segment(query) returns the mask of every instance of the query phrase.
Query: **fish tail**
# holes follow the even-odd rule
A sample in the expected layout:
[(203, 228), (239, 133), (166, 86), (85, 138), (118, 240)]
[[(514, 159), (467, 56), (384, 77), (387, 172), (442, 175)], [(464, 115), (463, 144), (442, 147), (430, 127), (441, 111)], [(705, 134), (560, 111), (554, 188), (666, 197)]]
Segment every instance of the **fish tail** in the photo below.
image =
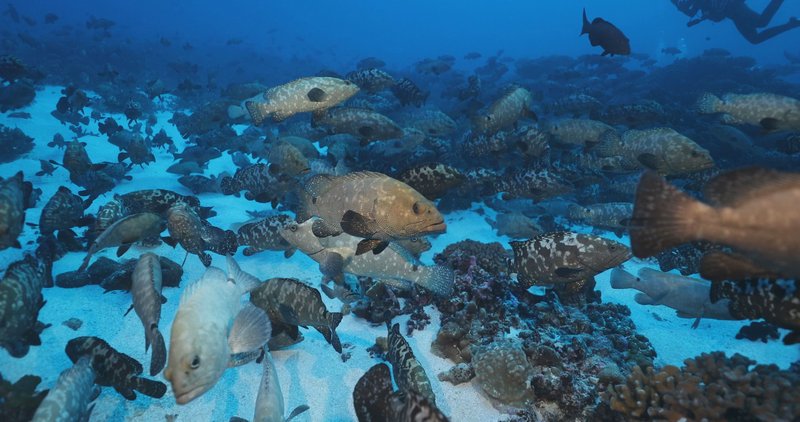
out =
[(637, 282), (637, 278), (632, 274), (626, 271), (621, 268), (614, 268), (611, 273), (610, 278), (610, 283), (612, 288), (617, 289), (623, 289), (632, 288), (635, 284)]
[(242, 294), (249, 292), (259, 286), (261, 282), (258, 278), (242, 270), (234, 259), (229, 254), (226, 257), (228, 268), (228, 277), (234, 281), (239, 287)]
[(338, 353), (342, 353), (342, 347), (341, 342), (336, 331), (336, 329), (341, 321), (343, 316), (343, 314), (339, 312), (329, 312), (327, 318), (329, 323), (328, 327), (323, 327), (319, 330), (330, 344), (331, 344)]
[(254, 125), (259, 125), (268, 117), (270, 113), (266, 103), (249, 100), (245, 102), (245, 106), (252, 120)]
[(417, 283), (438, 297), (445, 298), (452, 294), (455, 277), (454, 272), (449, 268), (437, 265), (432, 267), (428, 273)]
[(643, 175), (637, 188), (636, 197), (630, 231), (631, 245), (633, 254), (637, 257), (642, 258), (652, 256), (663, 250), (671, 248), (696, 239), (693, 221), (698, 217), (698, 205), (707, 207), (671, 185), (662, 177), (650, 170)]
[(287, 417), (284, 422), (288, 422), (295, 417), (303, 413), (308, 410), (309, 410), (309, 406), (304, 404), (304, 405), (297, 406)]
[(246, 115), (247, 111), (242, 107), (238, 105), (232, 105), (230, 106), (229, 106), (227, 111), (228, 115), (229, 118), (233, 120), (240, 118)]
[(580, 35), (587, 34), (588, 34), (590, 30), (591, 24), (587, 17), (586, 12), (584, 7), (583, 11), (582, 20), (583, 21), (582, 28)]
[(165, 341), (157, 326), (154, 325), (151, 332), (153, 337), (152, 343), (153, 347), (150, 366), (150, 375), (153, 376), (157, 375), (165, 366), (167, 353), (166, 350)]
[(133, 389), (134, 389), (150, 397), (157, 398), (163, 397), (166, 392), (167, 388), (165, 384), (161, 382), (140, 377), (132, 377), (131, 380), (133, 383)]
[(719, 108), (723, 101), (717, 96), (710, 93), (704, 93), (698, 100), (696, 106), (699, 112), (703, 114), (713, 114), (719, 112)]

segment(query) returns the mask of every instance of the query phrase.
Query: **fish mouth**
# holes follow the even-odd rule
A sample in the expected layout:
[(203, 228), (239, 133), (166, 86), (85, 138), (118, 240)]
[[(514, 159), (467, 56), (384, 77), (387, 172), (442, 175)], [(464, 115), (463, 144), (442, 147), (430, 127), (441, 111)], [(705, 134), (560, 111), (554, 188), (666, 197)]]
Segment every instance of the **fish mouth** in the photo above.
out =
[(207, 385), (200, 385), (188, 391), (175, 395), (176, 403), (180, 405), (186, 404), (198, 397), (208, 390)]
[(428, 233), (436, 233), (445, 232), (446, 230), (446, 224), (443, 219), (441, 221), (429, 225), (424, 228), (424, 231)]

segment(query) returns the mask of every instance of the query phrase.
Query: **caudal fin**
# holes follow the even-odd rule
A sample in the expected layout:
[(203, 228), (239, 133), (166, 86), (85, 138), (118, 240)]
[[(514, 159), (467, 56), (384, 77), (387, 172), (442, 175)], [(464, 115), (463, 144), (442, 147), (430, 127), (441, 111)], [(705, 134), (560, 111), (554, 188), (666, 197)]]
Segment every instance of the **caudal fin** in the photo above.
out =
[(583, 11), (582, 20), (582, 29), (580, 35), (587, 34), (588, 34), (591, 28), (591, 24), (587, 17), (586, 12), (584, 7)]
[(429, 268), (428, 275), (419, 280), (418, 284), (425, 288), (440, 298), (446, 298), (452, 294), (455, 277), (454, 272), (449, 268), (442, 266), (434, 266)]
[(166, 361), (167, 354), (166, 350), (165, 341), (157, 326), (152, 327), (152, 348), (153, 346), (150, 365), (150, 375), (155, 376), (164, 368)]
[(697, 240), (695, 231), (696, 225), (694, 221), (699, 217), (698, 213), (709, 207), (697, 201), (666, 182), (664, 178), (653, 172), (647, 172), (642, 177), (637, 188), (636, 198), (630, 230), (631, 248), (634, 255), (640, 258), (650, 257), (662, 251), (690, 241)]
[(289, 422), (290, 420), (306, 411), (310, 408), (309, 406), (304, 404), (304, 405), (297, 406), (290, 414), (286, 417), (285, 422)]
[(621, 268), (614, 268), (611, 273), (610, 278), (610, 283), (612, 288), (617, 289), (626, 289), (634, 287), (635, 283), (637, 282), (637, 278), (632, 274), (626, 271)]
[(719, 107), (722, 103), (721, 99), (715, 95), (708, 93), (704, 93), (698, 100), (696, 106), (699, 113), (704, 114), (712, 114), (720, 112)]
[(228, 266), (228, 278), (234, 281), (238, 285), (240, 290), (243, 294), (249, 292), (257, 287), (262, 283), (254, 276), (242, 270), (241, 269), (236, 261), (228, 254), (226, 258)]
[(258, 126), (268, 117), (269, 111), (266, 103), (258, 102), (250, 100), (245, 102), (245, 106), (252, 120), (254, 125)]
[(333, 347), (338, 353), (342, 353), (342, 347), (341, 342), (336, 331), (336, 329), (341, 321), (343, 316), (343, 314), (339, 312), (328, 312), (328, 321), (329, 325), (326, 327), (316, 327), (317, 329), (324, 337)]

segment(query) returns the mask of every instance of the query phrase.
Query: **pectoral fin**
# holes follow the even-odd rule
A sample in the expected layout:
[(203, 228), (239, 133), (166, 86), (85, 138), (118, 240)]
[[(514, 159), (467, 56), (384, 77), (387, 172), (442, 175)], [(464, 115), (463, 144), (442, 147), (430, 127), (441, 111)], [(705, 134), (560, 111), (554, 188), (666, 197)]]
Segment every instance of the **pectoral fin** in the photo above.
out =
[(356, 251), (356, 256), (361, 255), (371, 250), (376, 255), (383, 251), (388, 246), (389, 242), (384, 240), (376, 239), (364, 239), (358, 243)]
[(340, 223), (343, 231), (348, 234), (360, 237), (371, 237), (378, 231), (375, 229), (376, 221), (354, 211), (348, 209), (344, 214)]

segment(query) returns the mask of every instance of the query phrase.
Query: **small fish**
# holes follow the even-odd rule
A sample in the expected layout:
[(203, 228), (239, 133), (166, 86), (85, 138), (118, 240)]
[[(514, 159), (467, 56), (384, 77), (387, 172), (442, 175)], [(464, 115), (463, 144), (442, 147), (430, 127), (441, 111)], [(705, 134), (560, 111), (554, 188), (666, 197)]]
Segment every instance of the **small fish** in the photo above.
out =
[(296, 279), (288, 278), (273, 278), (263, 283), (250, 293), (250, 301), (269, 315), (270, 320), (295, 326), (312, 326), (323, 335), (326, 340), (338, 353), (342, 353), (342, 346), (336, 330), (342, 318), (342, 314), (338, 312), (329, 312), (322, 300), (319, 290), (309, 286)]
[(712, 94), (704, 94), (698, 101), (697, 107), (699, 112), (705, 114), (723, 113), (723, 122), (727, 124), (747, 124), (759, 126), (768, 131), (783, 130), (800, 131), (800, 100), (785, 96), (767, 93), (739, 94), (727, 93), (720, 98)]
[(709, 152), (687, 137), (670, 128), (663, 127), (644, 130), (630, 130), (620, 135), (613, 131), (604, 133), (600, 143), (591, 150), (600, 157), (621, 157), (623, 166), (630, 171), (636, 171), (644, 169), (654, 170), (664, 175), (678, 175), (696, 172), (714, 167), (714, 161)]
[(166, 216), (167, 211), (174, 205), (178, 203), (188, 204), (201, 218), (208, 218), (215, 215), (210, 208), (201, 207), (199, 199), (194, 196), (182, 195), (170, 190), (162, 189), (143, 189), (120, 195), (117, 197), (121, 202), (122, 206), (131, 214), (148, 212)]
[(601, 135), (608, 131), (614, 131), (614, 128), (602, 122), (589, 119), (562, 119), (545, 123), (545, 131), (552, 136), (553, 142), (560, 146), (571, 147), (585, 147), (589, 149), (601, 141)]
[(284, 214), (278, 214), (264, 219), (254, 223), (245, 224), (237, 230), (237, 234), (238, 244), (246, 247), (242, 253), (246, 256), (250, 256), (259, 252), (266, 250), (284, 251), (284, 255), (287, 259), (292, 256), (296, 250), (281, 234), (282, 230), (287, 229), (291, 231), (297, 231), (297, 224), (291, 216)]
[(59, 18), (59, 16), (53, 13), (47, 13), (44, 18), (44, 22), (47, 24), (52, 24), (56, 22)]
[(392, 87), (396, 83), (393, 77), (384, 71), (376, 68), (369, 69), (363, 69), (348, 73), (345, 78), (358, 86), (361, 90), (373, 94)]
[(185, 288), (171, 330), (168, 363), (163, 375), (171, 384), (177, 404), (185, 404), (202, 395), (213, 387), (233, 361), (248, 362), (245, 360), (238, 360), (237, 355), (248, 354), (263, 347), (270, 338), (271, 325), (264, 312), (255, 307), (241, 304), (241, 296), (254, 289), (260, 283), (255, 277), (242, 271), (234, 260), (228, 256), (228, 274), (217, 268), (209, 267), (200, 279)]
[(35, 175), (40, 177), (45, 176), (52, 176), (56, 169), (56, 165), (52, 162), (47, 160), (43, 160), (39, 159), (40, 163), (41, 170), (35, 173)]
[(129, 210), (124, 203), (119, 197), (116, 196), (101, 206), (97, 212), (94, 223), (87, 233), (90, 243), (94, 241), (100, 234), (113, 224), (126, 216), (131, 214)]
[(662, 48), (661, 52), (670, 55), (675, 56), (682, 53), (682, 50), (681, 50), (676, 47), (671, 47)]
[(603, 104), (596, 98), (587, 94), (573, 94), (559, 99), (547, 105), (547, 110), (558, 115), (566, 115), (579, 116), (593, 114), (603, 107)]
[(135, 359), (114, 349), (105, 341), (97, 337), (76, 337), (67, 343), (65, 351), (74, 364), (84, 357), (90, 358), (92, 367), (96, 375), (96, 384), (112, 387), (125, 398), (132, 401), (136, 399), (136, 390), (152, 398), (162, 398), (166, 391), (166, 385), (158, 381), (151, 380), (141, 377), (143, 370), (142, 365)]
[(731, 315), (737, 319), (763, 319), (780, 327), (792, 331), (783, 338), (784, 344), (788, 345), (800, 343), (800, 286), (797, 280), (773, 279), (751, 279), (742, 281), (726, 280), (712, 283), (709, 299), (716, 304), (728, 301)]
[(398, 180), (404, 182), (430, 200), (434, 200), (444, 196), (447, 192), (460, 186), (466, 181), (466, 177), (457, 169), (446, 164), (442, 163), (427, 163), (417, 165), (406, 170), (398, 176)]
[[(284, 418), (284, 401), (277, 374), (271, 354), (267, 352), (262, 363), (263, 369), (263, 373), (256, 400), (253, 422), (288, 422), (295, 417), (309, 409), (308, 405), (301, 405), (295, 408), (290, 414)], [(246, 420), (239, 418), (231, 418), (231, 422), (247, 422)]]
[(299, 149), (290, 143), (284, 140), (278, 140), (270, 149), (268, 157), (270, 165), (270, 171), (274, 174), (279, 174), (291, 177), (296, 177), (308, 173), (310, 169), (308, 160)]
[(363, 70), (377, 68), (382, 68), (386, 66), (386, 64), (383, 60), (373, 57), (369, 57), (362, 59), (355, 65), (358, 70)]
[(473, 128), (478, 133), (487, 135), (491, 135), (499, 131), (510, 127), (517, 123), (522, 117), (527, 117), (535, 121), (538, 117), (532, 108), (533, 104), (533, 96), (527, 89), (517, 86), (512, 86), (507, 89), (505, 93), (490, 106), (485, 114), (477, 116), (473, 119)]
[(510, 242), (514, 254), (513, 271), (517, 273), (518, 279), (522, 285), (529, 287), (533, 285), (549, 285), (571, 283), (587, 280), (608, 269), (618, 266), (630, 258), (630, 253), (627, 247), (621, 243), (595, 236), (569, 232), (553, 232), (537, 236), (527, 241), (514, 241)]
[(436, 109), (430, 109), (415, 113), (411, 117), (410, 122), (410, 126), (429, 136), (446, 136), (452, 133), (457, 127), (456, 122), (449, 116), (440, 110)]
[(158, 215), (151, 213), (140, 213), (127, 216), (115, 222), (98, 235), (90, 247), (87, 254), (78, 270), (79, 271), (86, 269), (92, 256), (97, 252), (105, 248), (117, 246), (117, 257), (121, 256), (135, 243), (139, 241), (146, 241), (156, 239), (165, 228), (164, 220)]
[(581, 35), (588, 34), (591, 46), (601, 46), (603, 49), (602, 55), (630, 55), (631, 52), (629, 40), (615, 25), (598, 17), (590, 22), (587, 17), (585, 9), (583, 11), (583, 21)]
[(299, 225), (286, 227), (280, 230), (280, 234), (291, 244), (319, 263), (321, 271), (326, 279), (333, 279), (342, 284), (344, 272), (377, 279), (391, 279), (419, 285), (439, 297), (447, 297), (452, 293), (455, 277), (452, 271), (442, 266), (426, 266), (400, 245), (393, 241), (381, 254), (356, 254), (361, 239), (344, 233), (334, 237), (318, 238), (312, 233), (315, 220), (311, 219)]
[(89, 404), (100, 394), (100, 389), (95, 386), (95, 374), (89, 357), (82, 357), (71, 367), (65, 370), (60, 374), (55, 383), (37, 409), (31, 421), (35, 422), (68, 421), (88, 421), (94, 406)]
[(21, 248), (18, 238), (22, 232), (25, 218), (26, 198), (26, 190), (32, 190), (32, 185), (28, 182), (24, 182), (22, 170), (12, 177), (0, 180), (0, 250), (6, 249), (10, 247)]
[(350, 107), (338, 107), (314, 115), (313, 124), (326, 127), (331, 134), (349, 134), (361, 140), (361, 145), (365, 145), (372, 141), (393, 139), (403, 137), (403, 130), (390, 118), (382, 114), (369, 109)]
[(12, 118), (26, 119), (30, 119), (31, 118), (31, 114), (27, 112), (14, 112), (9, 114), (8, 113), (7, 117)]
[[(359, 89), (357, 85), (349, 81), (331, 77), (308, 77), (298, 79), (288, 83), (268, 89), (264, 94), (247, 101), (244, 104), (254, 124), (259, 125), (268, 117), (272, 117), (276, 121), (281, 121), (297, 113), (324, 110), (332, 107), (348, 99), (357, 93)], [(231, 111), (229, 109), (229, 116), (233, 117)]]
[(413, 105), (419, 108), (425, 103), (430, 93), (428, 92), (423, 92), (412, 80), (405, 78), (401, 78), (395, 85), (391, 87), (391, 91), (400, 102), (402, 106)]
[(455, 60), (454, 57), (445, 55), (434, 59), (432, 58), (427, 58), (420, 61), (415, 64), (416, 71), (423, 74), (428, 74), (437, 75), (437, 76), (450, 70), (454, 64)]
[(435, 396), (432, 389), (430, 381), (424, 369), (414, 355), (413, 351), (408, 343), (400, 332), (399, 324), (395, 324), (390, 326), (387, 322), (388, 334), (388, 351), (386, 355), (387, 360), (391, 363), (394, 379), (398, 387), (402, 391), (413, 391), (419, 393), (433, 405), (435, 405)]
[(131, 140), (123, 149), (122, 153), (118, 154), (118, 161), (129, 160), (131, 164), (143, 166), (150, 163), (155, 162), (155, 156), (151, 151), (151, 147), (148, 141), (140, 136), (136, 135)]
[(57, 133), (53, 135), (52, 141), (47, 144), (48, 147), (66, 148), (68, 146), (68, 142), (66, 142), (65, 138), (59, 133)]
[(200, 175), (185, 175), (178, 178), (179, 183), (186, 187), (195, 194), (205, 193), (209, 192), (216, 193), (221, 193), (220, 184), (220, 179), (216, 177), (211, 177), (211, 178)]
[(234, 232), (217, 228), (201, 218), (191, 207), (183, 203), (176, 203), (167, 212), (166, 227), (170, 235), (169, 243), (173, 246), (180, 244), (188, 254), (194, 254), (198, 256), (205, 267), (210, 267), (212, 260), (211, 256), (204, 251), (209, 250), (222, 255), (233, 254), (239, 246)]
[(249, 200), (254, 200), (261, 203), (271, 202), (275, 208), (282, 196), (294, 186), (296, 182), (286, 179), (282, 176), (273, 174), (267, 164), (259, 163), (243, 169), (238, 169), (232, 177), (227, 176), (221, 178), (220, 183), (221, 192), (225, 195), (233, 195), (238, 196), (242, 190), (246, 190), (245, 198)]
[(475, 52), (470, 52), (466, 54), (465, 54), (463, 58), (466, 60), (475, 60), (481, 57), (482, 57), (481, 53)]
[(321, 217), (314, 226), (314, 232), (319, 238), (339, 234), (344, 232), (365, 239), (359, 244), (357, 255), (371, 250), (375, 253), (379, 253), (386, 248), (391, 240), (407, 238), (442, 232), (446, 230), (446, 225), (442, 216), (432, 202), (404, 183), (380, 173), (370, 172), (356, 172), (341, 176), (317, 175), (308, 180), (302, 192), (304, 208), (300, 221), (304, 221), (313, 216)]
[(485, 219), (496, 230), (498, 235), (511, 237), (517, 239), (528, 239), (543, 233), (542, 227), (538, 225), (534, 219), (522, 213), (514, 211), (506, 213), (498, 213), (495, 220)]
[(712, 303), (710, 299), (711, 283), (707, 281), (663, 272), (648, 268), (641, 268), (638, 273), (638, 277), (620, 268), (613, 268), (610, 278), (611, 287), (615, 289), (634, 289), (640, 291), (635, 297), (636, 302), (642, 305), (662, 305), (676, 310), (679, 317), (696, 319), (691, 328), (697, 328), (702, 318), (725, 320), (737, 319), (732, 316), (729, 310), (730, 301), (722, 300)]
[(503, 193), (502, 198), (506, 200), (518, 198), (530, 198), (538, 201), (567, 193), (573, 190), (572, 184), (565, 180), (560, 176), (548, 169), (538, 170), (530, 168), (528, 169), (508, 169), (503, 177), (495, 181), (494, 185), (496, 190)]
[(133, 271), (131, 287), (131, 293), (133, 300), (132, 306), (143, 325), (145, 329), (145, 352), (147, 352), (151, 344), (153, 345), (150, 368), (150, 375), (155, 376), (162, 370), (166, 362), (166, 348), (164, 339), (159, 330), (158, 325), (161, 315), (162, 298), (161, 294), (162, 284), (162, 273), (158, 255), (148, 252), (141, 255)]
[(708, 182), (705, 188), (705, 196), (713, 205), (705, 204), (680, 191), (654, 172), (647, 172), (641, 178), (637, 191), (630, 233), (633, 254), (640, 258), (654, 255), (659, 252), (688, 242), (703, 240), (733, 248), (735, 253), (715, 253), (701, 260), (701, 277), (713, 280), (733, 279), (738, 280), (776, 275), (782, 278), (800, 278), (800, 262), (797, 258), (797, 252), (800, 248), (800, 239), (794, 233), (800, 233), (800, 210), (796, 205), (800, 199), (800, 175), (755, 167), (748, 167), (723, 173)]
[(22, 260), (11, 263), (6, 270), (0, 285), (0, 346), (6, 349), (11, 356), (18, 358), (25, 356), (28, 352), (30, 345), (41, 345), (39, 334), (48, 326), (37, 321), (40, 309), (45, 305), (41, 294), (45, 281), (44, 268), (37, 259), (30, 255), (26, 255)]
[(568, 217), (581, 223), (595, 227), (614, 231), (618, 235), (628, 229), (633, 212), (633, 203), (617, 202), (615, 203), (602, 203), (583, 206), (575, 204), (569, 207), (568, 212)]

